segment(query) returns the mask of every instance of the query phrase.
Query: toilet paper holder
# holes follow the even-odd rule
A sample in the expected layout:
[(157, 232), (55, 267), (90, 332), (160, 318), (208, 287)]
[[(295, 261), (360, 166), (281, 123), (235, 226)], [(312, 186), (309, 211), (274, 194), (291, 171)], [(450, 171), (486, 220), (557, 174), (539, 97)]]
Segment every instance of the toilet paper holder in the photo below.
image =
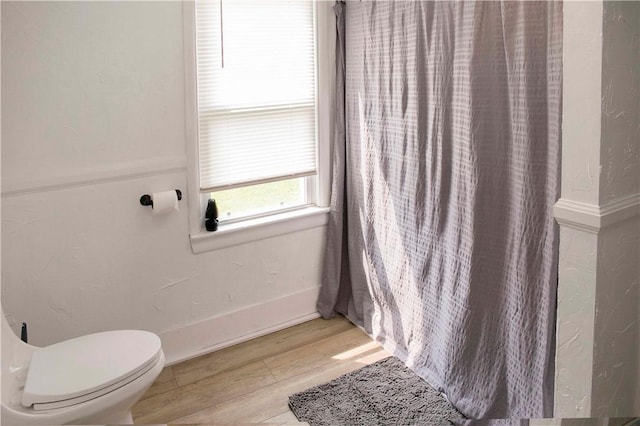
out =
[[(140, 204), (144, 206), (149, 206), (153, 207), (153, 202), (152, 198), (149, 194), (145, 194), (140, 197)], [(182, 192), (178, 189), (176, 189), (177, 199), (180, 201), (182, 198)]]

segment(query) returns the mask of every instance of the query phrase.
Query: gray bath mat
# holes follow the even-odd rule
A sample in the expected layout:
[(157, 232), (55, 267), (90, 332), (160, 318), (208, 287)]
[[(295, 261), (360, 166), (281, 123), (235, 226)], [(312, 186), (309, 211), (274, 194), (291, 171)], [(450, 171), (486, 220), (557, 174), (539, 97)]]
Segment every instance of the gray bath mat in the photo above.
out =
[(449, 402), (423, 380), (407, 368), (396, 358), (390, 357), (342, 376), (330, 382), (307, 390), (289, 397), (289, 406), (296, 416), (301, 422), (308, 422), (311, 426), (320, 425), (410, 425), (414, 424), (425, 425), (451, 425), (450, 420), (457, 420), (465, 418)]

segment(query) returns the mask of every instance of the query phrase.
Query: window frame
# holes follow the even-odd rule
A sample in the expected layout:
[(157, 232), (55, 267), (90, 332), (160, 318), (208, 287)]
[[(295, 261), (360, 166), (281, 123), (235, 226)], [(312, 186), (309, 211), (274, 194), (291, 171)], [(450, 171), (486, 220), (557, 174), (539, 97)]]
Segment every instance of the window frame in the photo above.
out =
[(330, 199), (330, 157), (333, 122), (335, 55), (335, 17), (332, 7), (334, 2), (323, 0), (307, 0), (314, 2), (315, 9), (316, 53), (316, 121), (317, 143), (317, 175), (306, 178), (308, 204), (298, 208), (272, 212), (254, 217), (240, 218), (222, 223), (215, 232), (209, 232), (204, 229), (204, 214), (209, 196), (205, 193), (200, 194), (199, 171), (196, 51), (195, 30), (195, 1), (183, 1), (185, 109), (185, 129), (187, 164), (187, 198), (189, 213), (189, 233), (193, 253), (199, 253), (325, 225), (327, 223)]

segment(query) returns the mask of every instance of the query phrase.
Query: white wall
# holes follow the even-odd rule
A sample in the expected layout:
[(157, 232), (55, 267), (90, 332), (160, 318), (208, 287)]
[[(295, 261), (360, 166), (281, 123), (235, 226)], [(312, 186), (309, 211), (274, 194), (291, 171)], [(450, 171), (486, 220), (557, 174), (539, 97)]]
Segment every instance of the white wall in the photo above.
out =
[(640, 415), (640, 230), (640, 2), (573, 2), (564, 2), (564, 60), (562, 196), (554, 211), (561, 226), (558, 300), (555, 417), (604, 417)]
[(640, 358), (640, 246), (640, 100), (640, 2), (606, 1), (603, 5), (603, 26), (601, 122), (602, 127), (600, 161), (602, 166), (600, 181), (600, 205), (634, 204), (635, 216), (614, 224), (599, 236), (595, 329), (592, 416), (611, 416), (640, 415), (640, 405), (634, 405), (640, 389), (640, 370), (637, 363)]
[(623, 1), (603, 1), (602, 34), (602, 98), (601, 125), (602, 129), (601, 156), (600, 202), (604, 204), (613, 202), (637, 195), (640, 191), (640, 15), (640, 4), (636, 1)]
[(29, 324), (30, 343), (44, 345), (91, 332), (119, 328), (145, 328), (161, 334), (171, 361), (315, 316), (315, 299), (319, 285), (324, 233), (320, 227), (197, 255), (193, 255), (189, 246), (187, 200), (182, 201), (180, 213), (153, 217), (149, 208), (140, 206), (138, 199), (144, 193), (178, 188), (186, 193), (185, 125), (182, 3), (178, 2), (2, 2), (2, 304), (10, 319)]

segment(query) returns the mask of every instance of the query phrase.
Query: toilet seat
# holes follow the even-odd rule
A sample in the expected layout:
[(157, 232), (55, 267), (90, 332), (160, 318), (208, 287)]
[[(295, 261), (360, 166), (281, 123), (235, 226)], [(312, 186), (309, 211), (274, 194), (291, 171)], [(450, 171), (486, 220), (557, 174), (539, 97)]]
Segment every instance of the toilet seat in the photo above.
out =
[(38, 411), (66, 407), (84, 402), (108, 393), (133, 381), (148, 371), (156, 365), (162, 355), (160, 339), (154, 333), (138, 330), (120, 330), (87, 335), (35, 350), (32, 357), (22, 397), (22, 405)]

